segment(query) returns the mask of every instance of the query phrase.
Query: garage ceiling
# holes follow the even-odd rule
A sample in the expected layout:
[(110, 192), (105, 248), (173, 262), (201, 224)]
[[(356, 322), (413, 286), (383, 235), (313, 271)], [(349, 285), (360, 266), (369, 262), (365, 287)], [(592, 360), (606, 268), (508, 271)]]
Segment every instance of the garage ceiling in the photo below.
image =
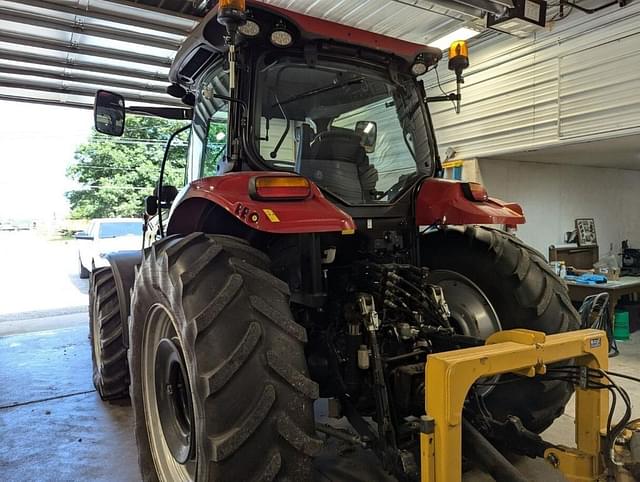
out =
[[(85, 107), (90, 106), (96, 89), (103, 87), (119, 91), (129, 99), (144, 103), (171, 105), (178, 102), (164, 93), (167, 73), (174, 54), (183, 39), (197, 25), (198, 17), (146, 6), (141, 3), (98, 0), (30, 0), (10, 1), (0, 0), (0, 98)], [(187, 10), (196, 13), (191, 2), (166, 1), (168, 6), (178, 3), (188, 6)]]
[[(128, 99), (143, 104), (179, 105), (179, 101), (165, 94), (166, 79), (172, 59), (181, 42), (197, 24), (200, 17), (216, 2), (209, 0), (0, 0), (0, 99), (91, 108), (95, 91), (100, 88), (118, 91)], [(421, 43), (427, 43), (455, 30), (465, 23), (473, 20), (473, 16), (463, 11), (448, 8), (454, 0), (432, 0), (436, 3), (420, 0), (268, 0), (272, 4), (357, 27)]]

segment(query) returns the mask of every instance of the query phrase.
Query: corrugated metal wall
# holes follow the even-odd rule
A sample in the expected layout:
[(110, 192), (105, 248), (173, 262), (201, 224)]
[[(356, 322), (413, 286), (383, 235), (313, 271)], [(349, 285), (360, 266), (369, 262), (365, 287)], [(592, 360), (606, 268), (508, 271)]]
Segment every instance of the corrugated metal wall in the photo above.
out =
[[(615, 7), (598, 14), (586, 15), (575, 12), (568, 18), (556, 24), (551, 32), (543, 32), (532, 38), (521, 40), (503, 34), (495, 35), (470, 49), (471, 66), (466, 72), (461, 115), (455, 114), (450, 103), (433, 103), (431, 107), (441, 155), (449, 148), (455, 149), (457, 158), (481, 157), (522, 151), (601, 137), (607, 137), (640, 132), (640, 3), (621, 9)], [(443, 88), (449, 92), (455, 88), (452, 75), (447, 69), (445, 60), (438, 68)], [(430, 95), (440, 95), (434, 73), (428, 73), (424, 79)]]
[(640, 32), (590, 49), (561, 57), (559, 64), (561, 76), (559, 86), (560, 103), (559, 118), (559, 136), (563, 138), (610, 132), (636, 127), (640, 125)]

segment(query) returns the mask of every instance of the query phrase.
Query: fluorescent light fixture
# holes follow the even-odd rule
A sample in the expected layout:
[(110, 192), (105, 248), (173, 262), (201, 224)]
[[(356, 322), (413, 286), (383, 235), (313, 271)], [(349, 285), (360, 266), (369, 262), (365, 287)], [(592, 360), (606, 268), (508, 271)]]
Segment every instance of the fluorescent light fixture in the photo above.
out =
[(466, 27), (462, 27), (428, 44), (429, 46), (441, 49), (443, 51), (448, 49), (450, 44), (454, 41), (459, 40), (467, 40), (479, 34), (480, 32), (476, 30)]
[(366, 127), (365, 127), (363, 132), (366, 134), (369, 134), (373, 128), (374, 126), (374, 124), (370, 122), (369, 122)]

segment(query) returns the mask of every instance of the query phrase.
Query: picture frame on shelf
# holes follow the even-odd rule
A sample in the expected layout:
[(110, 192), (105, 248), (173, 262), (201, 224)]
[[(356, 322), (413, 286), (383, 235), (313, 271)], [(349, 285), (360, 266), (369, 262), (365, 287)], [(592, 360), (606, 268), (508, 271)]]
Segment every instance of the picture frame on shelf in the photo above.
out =
[(578, 246), (597, 246), (597, 241), (595, 224), (595, 220), (592, 218), (579, 218), (575, 219), (575, 223), (577, 238), (577, 242)]

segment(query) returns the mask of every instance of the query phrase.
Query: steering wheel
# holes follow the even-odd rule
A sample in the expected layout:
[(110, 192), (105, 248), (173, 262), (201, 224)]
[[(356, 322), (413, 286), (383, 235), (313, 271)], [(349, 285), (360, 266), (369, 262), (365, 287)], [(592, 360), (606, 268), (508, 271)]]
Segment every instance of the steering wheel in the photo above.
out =
[(333, 129), (318, 133), (312, 141), (311, 146), (318, 142), (325, 142), (329, 140), (336, 140), (339, 138), (343, 138), (346, 140), (355, 140), (360, 141), (360, 136), (353, 132), (346, 129)]

